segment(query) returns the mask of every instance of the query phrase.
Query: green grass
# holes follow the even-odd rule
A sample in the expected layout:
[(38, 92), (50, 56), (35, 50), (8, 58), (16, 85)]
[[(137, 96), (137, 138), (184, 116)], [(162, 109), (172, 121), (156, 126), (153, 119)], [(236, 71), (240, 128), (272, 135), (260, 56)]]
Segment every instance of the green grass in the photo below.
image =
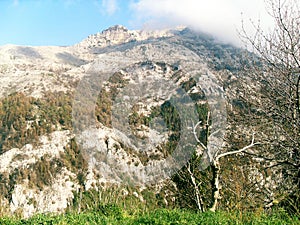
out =
[(114, 224), (135, 225), (142, 224), (173, 225), (178, 224), (182, 225), (187, 224), (187, 225), (206, 224), (233, 224), (237, 225), (242, 224), (247, 224), (251, 225), (260, 224), (278, 225), (291, 224), (300, 224), (299, 220), (296, 216), (292, 217), (287, 215), (285, 212), (281, 211), (267, 215), (268, 214), (243, 213), (233, 212), (218, 212), (214, 213), (210, 212), (200, 213), (196, 213), (191, 211), (181, 210), (176, 210), (158, 209), (151, 212), (147, 212), (134, 214), (130, 214), (127, 212), (116, 206), (111, 205), (102, 207), (97, 210), (83, 212), (79, 214), (77, 213), (68, 213), (60, 215), (37, 215), (28, 219), (4, 218), (0, 218), (0, 224), (14, 225), (33, 224), (80, 224)]

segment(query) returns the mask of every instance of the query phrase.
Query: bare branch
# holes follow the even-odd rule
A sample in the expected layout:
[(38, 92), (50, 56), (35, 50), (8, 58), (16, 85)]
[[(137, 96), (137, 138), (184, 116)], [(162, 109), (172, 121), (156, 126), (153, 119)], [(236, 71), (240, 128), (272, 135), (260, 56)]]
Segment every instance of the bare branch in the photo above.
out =
[(196, 130), (198, 126), (203, 122), (201, 121), (200, 121), (194, 126), (193, 127), (193, 133), (196, 140), (201, 146), (204, 150), (207, 148), (199, 139), (197, 135), (197, 134)]
[(253, 133), (252, 136), (252, 140), (250, 145), (246, 146), (241, 149), (234, 151), (226, 152), (216, 156), (215, 160), (217, 161), (221, 158), (229, 155), (240, 153), (245, 151), (250, 148), (251, 148), (256, 145), (261, 144), (260, 142), (254, 142), (254, 137), (255, 133)]
[[(198, 126), (203, 122), (201, 121), (200, 121), (196, 123), (196, 125), (193, 124), (193, 133), (196, 140), (201, 146), (204, 150), (207, 150), (207, 146), (204, 145), (199, 139), (197, 135), (197, 134), (196, 130)], [(207, 119), (207, 121), (205, 125), (206, 127), (207, 134), (208, 136), (209, 122), (210, 116), (210, 112), (208, 112)]]

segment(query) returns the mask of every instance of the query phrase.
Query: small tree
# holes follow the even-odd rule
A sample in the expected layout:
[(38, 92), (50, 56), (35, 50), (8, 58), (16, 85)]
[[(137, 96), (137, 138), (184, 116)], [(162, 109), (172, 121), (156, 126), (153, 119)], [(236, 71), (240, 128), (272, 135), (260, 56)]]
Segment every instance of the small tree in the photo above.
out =
[[(209, 209), (211, 211), (215, 212), (217, 208), (218, 202), (218, 200), (222, 198), (221, 197), (220, 190), (221, 190), (220, 179), (221, 168), (220, 159), (224, 157), (237, 154), (242, 153), (256, 145), (260, 144), (259, 142), (255, 142), (254, 136), (254, 132), (252, 135), (252, 139), (250, 144), (242, 148), (237, 150), (229, 151), (222, 152), (222, 149), (219, 149), (216, 153), (212, 155), (208, 153), (205, 155), (209, 156), (208, 158), (211, 170), (212, 170), (212, 176), (211, 180), (212, 186), (212, 196), (211, 201), (212, 203)], [(198, 137), (196, 130), (198, 126), (203, 122), (201, 121), (200, 121), (194, 126), (193, 130), (194, 136), (197, 141), (202, 147), (204, 152), (208, 152), (209, 151), (208, 147), (201, 142)], [(205, 124), (204, 129), (206, 130), (207, 138), (208, 140), (210, 133), (209, 119), (210, 113), (208, 113), (207, 123)], [(197, 199), (201, 199), (200, 192), (196, 191), (196, 194), (197, 202), (201, 202)], [(189, 170), (188, 169), (191, 179), (195, 180), (193, 173)], [(196, 190), (197, 190), (197, 185), (194, 181), (193, 184)]]
[[(225, 157), (244, 153), (255, 146), (260, 144), (259, 142), (255, 142), (255, 136), (253, 132), (250, 144), (235, 150), (227, 150), (230, 148), (221, 147), (215, 152), (209, 148), (208, 142), (213, 133), (212, 125), (210, 123), (210, 112), (208, 112), (206, 120), (197, 122), (193, 127), (193, 134), (199, 145), (199, 148), (191, 159), (181, 171), (179, 171), (173, 179), (177, 184), (181, 197), (184, 201), (185, 207), (191, 207), (203, 212), (208, 209), (214, 212), (216, 211), (219, 201), (222, 198), (221, 193), (221, 181), (220, 177), (222, 170), (222, 164), (220, 160)], [(211, 191), (211, 195), (207, 194)], [(228, 182), (223, 180), (222, 182)]]

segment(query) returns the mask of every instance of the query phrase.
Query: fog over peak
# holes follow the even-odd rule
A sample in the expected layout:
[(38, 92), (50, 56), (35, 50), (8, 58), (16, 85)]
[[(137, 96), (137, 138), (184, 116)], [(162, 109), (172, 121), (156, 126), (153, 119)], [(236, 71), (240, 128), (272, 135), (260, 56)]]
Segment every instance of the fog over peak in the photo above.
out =
[(179, 25), (189, 26), (193, 29), (209, 33), (222, 41), (238, 45), (240, 44), (240, 42), (237, 31), (241, 29), (243, 19), (246, 23), (246, 27), (251, 34), (251, 26), (250, 19), (255, 22), (259, 21), (262, 28), (268, 30), (272, 25), (272, 19), (268, 14), (263, 0), (253, 0), (251, 1), (245, 0), (193, 0), (140, 0), (132, 3), (131, 6), (136, 15), (136, 20), (132, 22), (135, 25), (143, 26), (143, 28), (149, 29), (164, 28)]

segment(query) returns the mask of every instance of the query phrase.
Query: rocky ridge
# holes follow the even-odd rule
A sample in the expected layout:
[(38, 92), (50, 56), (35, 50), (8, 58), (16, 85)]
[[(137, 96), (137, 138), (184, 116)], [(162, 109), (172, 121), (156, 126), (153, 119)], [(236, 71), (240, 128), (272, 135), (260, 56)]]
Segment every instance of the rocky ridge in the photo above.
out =
[[(172, 164), (167, 157), (176, 150), (167, 147), (180, 144), (178, 130), (183, 128), (165, 122), (172, 119), (161, 109), (173, 110), (167, 103), (176, 92), (180, 96), (176, 88), (180, 87), (184, 92), (192, 97), (192, 102), (201, 108), (206, 102), (199, 80), (201, 76), (214, 77), (229, 84), (235, 82), (238, 75), (242, 51), (230, 45), (218, 43), (208, 35), (196, 33), (187, 28), (158, 31), (131, 31), (124, 27), (118, 25), (90, 36), (74, 46), (60, 47), (53, 46), (37, 47), (14, 46), (10, 45), (0, 47), (0, 95), (3, 99), (11, 94), (21, 92), (38, 99), (43, 99), (49, 92), (71, 94), (72, 98), (72, 124), (67, 126), (63, 117), (53, 124), (54, 130), (39, 136), (37, 146), (30, 143), (4, 151), (0, 148), (0, 171), (3, 193), (0, 197), (1, 204), (6, 206), (11, 213), (20, 212), (25, 218), (36, 213), (61, 212), (70, 206), (75, 194), (82, 190), (96, 189), (114, 184), (121, 184), (126, 180), (144, 189), (154, 181), (159, 185), (155, 186), (157, 193), (163, 189), (163, 182), (177, 167), (170, 169)], [(46, 175), (40, 172), (32, 173), (43, 168), (45, 163), (51, 171)], [(42, 184), (36, 185), (31, 183), (35, 179), (43, 179)], [(39, 124), (43, 122), (37, 116), (34, 121)], [(77, 161), (82, 156), (87, 165)], [(192, 114), (189, 119), (196, 123), (198, 118), (194, 118)], [(14, 124), (4, 129), (14, 130)], [(186, 101), (184, 107), (189, 108), (190, 102)], [(189, 144), (195, 142), (185, 136)], [(9, 188), (5, 188), (5, 182), (10, 182)], [(77, 145), (82, 148), (79, 155)], [(10, 138), (2, 136), (2, 141)], [(98, 102), (99, 92), (102, 97)], [(203, 152), (198, 147), (199, 155)], [(36, 108), (40, 106), (34, 102)], [(62, 103), (58, 103), (59, 110)], [(165, 202), (171, 201), (164, 198)], [(158, 116), (158, 120), (152, 119)]]

